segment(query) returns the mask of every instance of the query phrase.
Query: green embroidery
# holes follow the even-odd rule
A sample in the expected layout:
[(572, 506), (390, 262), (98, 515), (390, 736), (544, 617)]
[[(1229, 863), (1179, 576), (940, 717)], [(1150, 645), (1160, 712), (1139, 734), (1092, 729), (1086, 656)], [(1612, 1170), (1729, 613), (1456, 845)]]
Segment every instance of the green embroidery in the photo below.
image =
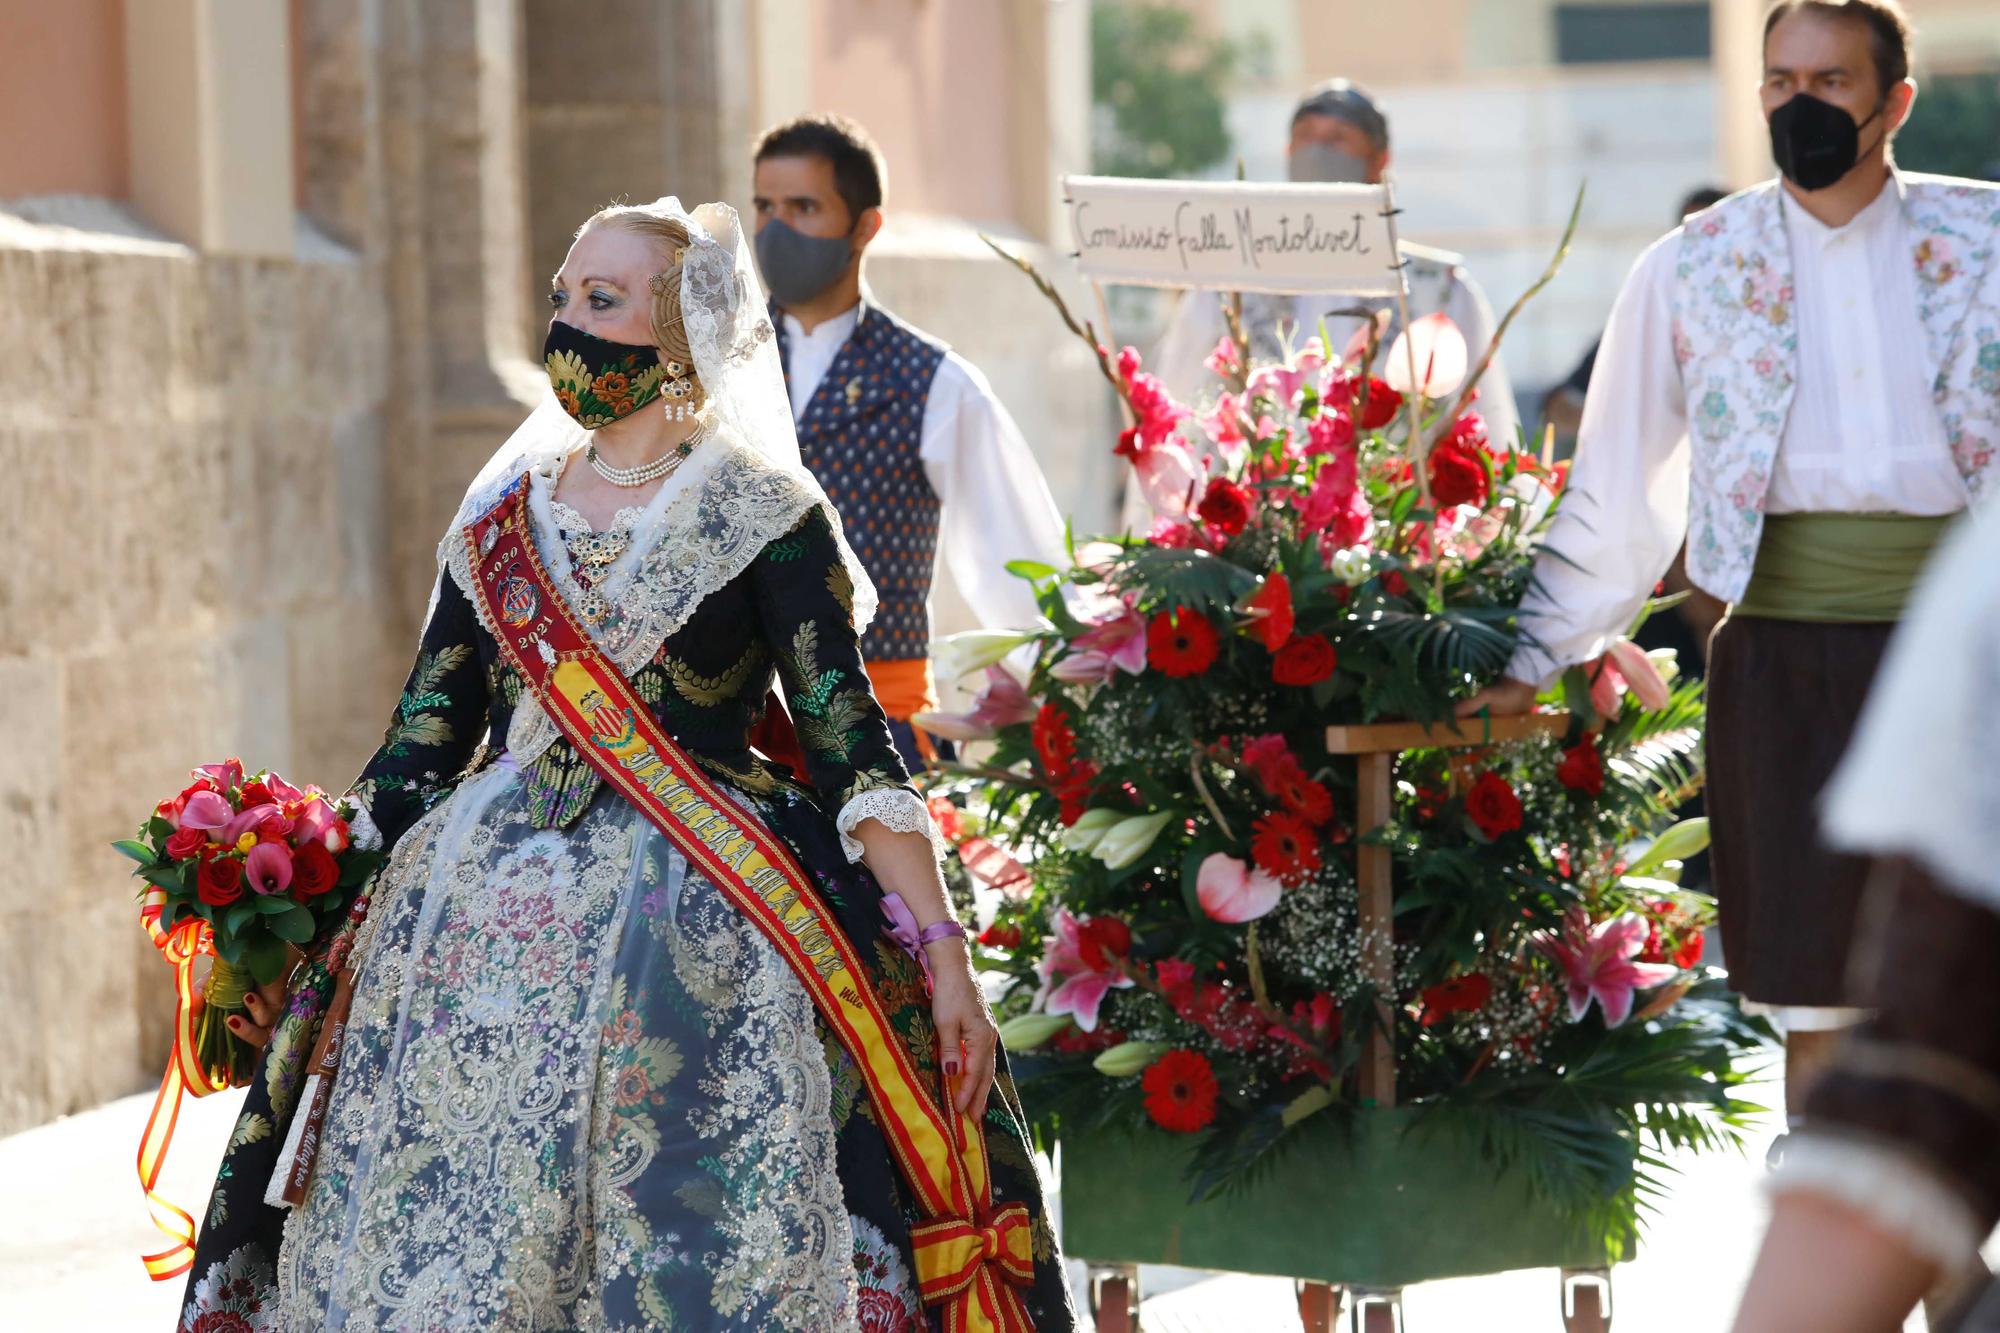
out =
[(767, 545), (765, 553), (774, 563), (790, 563), (803, 557), (807, 552), (808, 544), (801, 527), (788, 536), (774, 540)]
[(413, 746), (437, 746), (449, 743), (455, 735), (447, 719), (428, 711), (448, 706), (451, 699), (437, 688), (447, 677), (473, 655), (470, 645), (451, 645), (433, 653), (421, 654), (408, 686), (397, 706), (396, 717), (384, 737), (384, 750), (392, 757), (401, 758)]

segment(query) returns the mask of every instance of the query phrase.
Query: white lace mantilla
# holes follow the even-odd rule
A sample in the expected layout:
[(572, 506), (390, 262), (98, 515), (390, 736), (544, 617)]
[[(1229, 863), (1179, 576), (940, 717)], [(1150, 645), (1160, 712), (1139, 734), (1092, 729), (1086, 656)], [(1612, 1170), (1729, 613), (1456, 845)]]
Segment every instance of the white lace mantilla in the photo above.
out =
[(950, 849), (923, 798), (908, 788), (896, 787), (864, 791), (851, 798), (837, 814), (836, 823), (843, 850), (850, 862), (860, 862), (866, 850), (853, 833), (860, 823), (872, 817), (896, 833), (923, 833), (932, 844), (934, 854), (940, 861)]
[[(593, 639), (622, 674), (630, 676), (654, 657), (665, 640), (683, 627), (703, 600), (742, 574), (770, 542), (788, 534), (820, 500), (790, 474), (729, 435), (707, 439), (669, 479), (634, 521), (630, 546), (606, 573), (599, 590), (614, 609), (601, 623), (588, 626)], [(562, 460), (550, 460), (529, 471), (529, 505), (537, 547), (559, 593), (575, 608), (583, 598), (551, 498)], [(522, 765), (532, 763), (559, 737), (558, 729), (531, 695), (524, 693), (514, 709), (505, 746)], [(473, 570), (476, 557), (461, 532), (453, 531), (440, 545), (440, 560), (477, 609)], [(480, 608), (481, 621), (490, 634), (497, 629)]]

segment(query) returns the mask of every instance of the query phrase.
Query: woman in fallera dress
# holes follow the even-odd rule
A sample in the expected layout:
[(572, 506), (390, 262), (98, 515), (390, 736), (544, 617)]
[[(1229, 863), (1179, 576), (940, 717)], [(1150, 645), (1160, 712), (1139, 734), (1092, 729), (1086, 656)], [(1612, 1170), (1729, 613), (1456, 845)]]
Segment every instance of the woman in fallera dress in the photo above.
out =
[[(553, 393), (476, 478), (440, 546), (440, 572), (416, 661), (383, 743), (352, 790), (389, 858), (331, 959), (323, 946), (284, 990), (257, 995), (242, 1035), (267, 1044), (205, 1218), (180, 1329), (802, 1330), (1071, 1329), (1076, 1325), (1020, 1109), (938, 871), (932, 820), (897, 755), (856, 650), (875, 596), (798, 453), (772, 332), (733, 210), (668, 201), (603, 211), (586, 222), (554, 282), (546, 356)], [(701, 828), (738, 828), (804, 881), (787, 910), (818, 912), (832, 940), (788, 917), (797, 957), (727, 889), (744, 860), (691, 854), (591, 750), (620, 729), (578, 732), (553, 684), (575, 652), (520, 637), (566, 622), (700, 776), (648, 788), (672, 805), (692, 787), (714, 799)], [(333, 971), (346, 964), (351, 1002), (320, 1115), (307, 1133), (305, 1068)], [(809, 783), (751, 749), (774, 676), (784, 685)], [(833, 1020), (821, 979), (843, 956), (866, 984), (856, 1024)], [(509, 532), (540, 583), (501, 576)], [(312, 1171), (293, 1207), (280, 1195), (302, 1149)]]

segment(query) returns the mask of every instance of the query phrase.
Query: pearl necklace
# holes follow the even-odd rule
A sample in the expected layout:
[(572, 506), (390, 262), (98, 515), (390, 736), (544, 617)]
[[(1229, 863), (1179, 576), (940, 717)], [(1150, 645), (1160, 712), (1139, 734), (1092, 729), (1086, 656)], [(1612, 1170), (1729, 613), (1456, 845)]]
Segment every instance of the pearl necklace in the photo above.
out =
[(648, 463), (628, 469), (617, 468), (602, 460), (593, 444), (588, 447), (586, 456), (593, 470), (608, 483), (621, 488), (637, 488), (664, 477), (676, 469), (692, 452), (707, 431), (704, 425), (663, 456)]

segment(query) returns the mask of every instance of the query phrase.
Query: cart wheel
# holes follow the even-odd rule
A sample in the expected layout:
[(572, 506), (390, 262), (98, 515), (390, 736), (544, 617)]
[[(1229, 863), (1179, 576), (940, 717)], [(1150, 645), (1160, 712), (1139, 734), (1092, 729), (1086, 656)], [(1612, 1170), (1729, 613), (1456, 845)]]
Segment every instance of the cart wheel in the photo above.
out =
[(1403, 1326), (1400, 1289), (1376, 1290), (1357, 1289), (1352, 1293), (1351, 1320), (1352, 1333), (1401, 1333)]
[(1561, 1307), (1566, 1333), (1609, 1333), (1612, 1323), (1611, 1277), (1609, 1269), (1586, 1269), (1582, 1270), (1564, 1270), (1561, 1276)]
[(1345, 1289), (1339, 1286), (1319, 1282), (1295, 1281), (1295, 1294), (1302, 1327), (1305, 1333), (1338, 1333), (1339, 1318), (1345, 1301)]
[(1139, 1333), (1139, 1293), (1137, 1268), (1129, 1265), (1092, 1265), (1089, 1274), (1089, 1299), (1097, 1333)]

